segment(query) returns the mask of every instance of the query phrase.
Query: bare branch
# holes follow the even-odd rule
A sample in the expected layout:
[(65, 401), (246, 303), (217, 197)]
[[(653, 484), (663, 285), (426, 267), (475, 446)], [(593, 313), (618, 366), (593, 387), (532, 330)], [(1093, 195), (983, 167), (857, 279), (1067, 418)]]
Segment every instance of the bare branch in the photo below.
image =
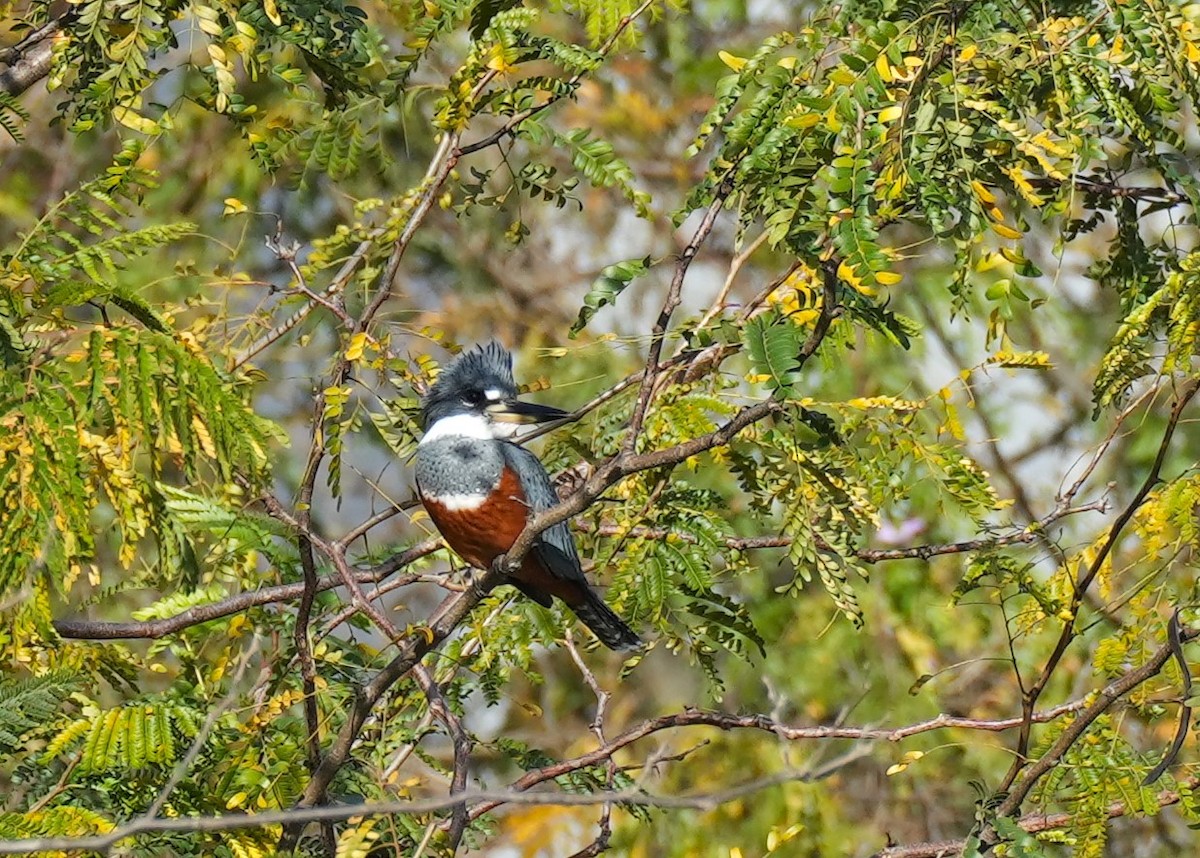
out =
[[(887, 549), (861, 549), (854, 552), (855, 558), (870, 564), (907, 559), (928, 560), (935, 556), (965, 553), (1010, 545), (1031, 543), (1040, 540), (1038, 531), (1050, 527), (1064, 518), (1086, 512), (1105, 512), (1108, 506), (1106, 499), (1095, 502), (1052, 511), (1030, 527), (1013, 529), (1009, 532), (981, 538), (950, 543), (919, 545)], [(695, 543), (698, 539), (690, 533), (666, 529), (640, 526), (631, 529), (609, 524), (593, 525), (586, 522), (577, 522), (578, 528), (607, 536), (624, 535), (653, 540), (668, 537), (686, 543)], [(726, 548), (737, 551), (759, 550), (790, 547), (792, 537), (782, 536), (729, 537), (722, 541)]]
[[(948, 728), (995, 732), (1003, 732), (1021, 726), (1022, 717), (994, 720), (975, 719), (943, 714), (922, 722), (895, 728), (881, 728), (826, 726), (791, 726), (761, 714), (737, 715), (692, 709), (683, 712), (650, 719), (629, 729), (593, 750), (577, 757), (528, 772), (511, 785), (512, 789), (523, 791), (574, 771), (606, 761), (621, 749), (655, 733), (684, 727), (705, 726), (726, 730), (749, 729), (765, 732), (787, 741), (847, 739), (861, 741), (886, 741), (895, 743), (912, 736)], [(1035, 721), (1046, 722), (1083, 708), (1088, 701), (1085, 697), (1035, 714)], [(473, 819), (496, 808), (504, 802), (493, 800), (473, 807), (470, 814)]]
[[(392, 685), (409, 672), (424, 656), (442, 643), (500, 578), (494, 573), (487, 573), (460, 593), (448, 596), (435, 612), (428, 627), (401, 640), (399, 654), (356, 694), (352, 707), (338, 735), (329, 748), (297, 804), (298, 809), (311, 808), (323, 801), (328, 786), (349, 757), (350, 751), (373, 707)], [(295, 826), (286, 829), (280, 844), (281, 850), (292, 849), (301, 831)]]
[(733, 188), (732, 173), (732, 166), (715, 192), (712, 200), (693, 236), (676, 261), (674, 273), (661, 309), (653, 327), (644, 374), (624, 442), (624, 452), (629, 456), (635, 449), (658, 378), (657, 372), (667, 331), (671, 317), (681, 301), (683, 283), (689, 268), (700, 248), (711, 233), (719, 213)]
[[(138, 622), (117, 622), (82, 620), (55, 620), (54, 627), (63, 638), (95, 640), (137, 639), (157, 639), (203, 623), (229, 616), (252, 608), (269, 604), (293, 601), (302, 597), (305, 587), (303, 581), (264, 588), (239, 594), (211, 604), (198, 606), (171, 617)], [(375, 583), (417, 560), (435, 552), (442, 547), (441, 539), (430, 539), (418, 544), (370, 570), (357, 572), (354, 578), (361, 583)], [(312, 592), (318, 593), (342, 586), (344, 582), (340, 574), (318, 578)], [(411, 581), (417, 581), (419, 576), (411, 576)]]
[(49, 73), (52, 62), (54, 42), (61, 26), (59, 21), (55, 20), (28, 34), (21, 42), (0, 52), (0, 63), (7, 66), (0, 74), (0, 93), (10, 96), (19, 96)]
[(816, 776), (807, 772), (786, 771), (713, 792), (691, 795), (651, 795), (635, 790), (581, 794), (551, 792), (517, 793), (483, 790), (469, 791), (458, 795), (396, 802), (299, 808), (250, 814), (233, 813), (221, 816), (137, 820), (105, 834), (85, 837), (53, 837), (0, 841), (0, 854), (20, 855), (48, 851), (104, 851), (123, 840), (139, 834), (178, 832), (216, 832), (281, 825), (300, 826), (314, 822), (334, 822), (362, 816), (401, 814), (422, 814), (448, 809), (463, 801), (489, 801), (530, 806), (588, 807), (606, 803), (619, 803), (668, 809), (712, 810), (722, 805), (782, 784), (814, 780)]
[[(568, 629), (565, 642), (570, 656), (597, 700), (596, 714), (591, 724), (591, 729), (601, 746), (606, 743), (604, 728), (604, 722), (611, 693), (601, 687), (593, 672), (581, 656)], [(602, 806), (597, 836), (587, 846), (573, 854), (570, 858), (593, 858), (607, 850), (612, 831), (611, 826), (612, 803), (606, 803)], [(610, 791), (614, 789), (617, 767), (611, 755), (606, 762), (607, 774), (606, 788)]]

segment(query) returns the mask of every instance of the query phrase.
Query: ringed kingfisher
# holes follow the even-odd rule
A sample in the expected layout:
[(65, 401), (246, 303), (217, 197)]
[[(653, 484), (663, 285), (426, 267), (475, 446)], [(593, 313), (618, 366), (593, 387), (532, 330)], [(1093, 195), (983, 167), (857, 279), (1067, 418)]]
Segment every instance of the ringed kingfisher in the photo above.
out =
[[(520, 401), (513, 375), (511, 353), (495, 341), (466, 351), (445, 367), (421, 402), (421, 421), (424, 432), (416, 453), (416, 482), (421, 501), (450, 548), (475, 568), (489, 569), (495, 559), (510, 549), (531, 516), (549, 509), (559, 501), (549, 476), (536, 456), (510, 440), (521, 424), (554, 421), (568, 415), (557, 408)], [(554, 596), (562, 600), (604, 645), (615, 650), (635, 649), (642, 643), (636, 633), (618, 617), (589, 585), (566, 522), (558, 523), (542, 532), (508, 582), (544, 607), (550, 607)]]

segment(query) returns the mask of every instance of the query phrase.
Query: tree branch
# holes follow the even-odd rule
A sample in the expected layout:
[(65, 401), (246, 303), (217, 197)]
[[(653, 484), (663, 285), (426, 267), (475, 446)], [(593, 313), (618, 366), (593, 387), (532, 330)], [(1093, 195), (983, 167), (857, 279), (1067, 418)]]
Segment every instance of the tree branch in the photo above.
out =
[(0, 72), (0, 93), (14, 97), (19, 96), (48, 74), (52, 63), (55, 36), (59, 33), (61, 25), (59, 21), (55, 20), (30, 33), (16, 45), (0, 51), (0, 63), (8, 67)]
[[(1034, 683), (1023, 695), (1023, 708), (1027, 714), (1031, 713), (1069, 646), (1076, 636), (1075, 621), (1087, 591), (1114, 549), (1124, 530), (1159, 480), (1166, 456), (1183, 411), (1200, 388), (1200, 378), (1192, 378), (1187, 381), (1177, 396), (1155, 458), (1150, 470), (1136, 494), (1113, 523), (1103, 544), (1079, 579), (1075, 582), (1068, 612), (1070, 619), (1065, 622), (1054, 649)], [(1018, 737), (1017, 754), (999, 789), (1002, 793), (1008, 791), (1027, 761), (1031, 730), (1027, 722)], [(1015, 806), (1008, 803), (1016, 794), (1023, 798), (1028, 791), (1027, 786), (1024, 791), (1013, 790), (1004, 804), (1009, 807), (1003, 815), (1013, 815), (1019, 808), (1019, 799)]]
[[(837, 762), (810, 772), (787, 771), (713, 792), (696, 795), (650, 795), (641, 790), (605, 791), (589, 794), (530, 792), (530, 788), (573, 770), (604, 761), (622, 747), (661, 730), (687, 726), (709, 726), (724, 729), (751, 729), (767, 732), (784, 739), (850, 738), (897, 741), (918, 733), (949, 727), (994, 731), (1009, 729), (1021, 723), (1018, 717), (995, 722), (942, 715), (928, 721), (889, 730), (830, 727), (791, 727), (761, 715), (736, 715), (690, 710), (652, 719), (617, 736), (604, 747), (578, 758), (530, 772), (505, 790), (468, 790), (435, 798), (393, 802), (297, 808), (253, 814), (230, 814), (212, 817), (139, 818), (102, 835), (0, 841), (0, 854), (24, 854), (49, 851), (104, 851), (125, 839), (139, 834), (175, 832), (214, 832), (281, 825), (302, 827), (308, 823), (342, 821), (353, 817), (392, 814), (420, 814), (447, 810), (465, 802), (472, 805), (470, 819), (501, 805), (589, 807), (620, 803), (668, 809), (710, 810), (753, 793), (789, 782), (816, 780), (826, 775)], [(1080, 707), (1084, 701), (1076, 701), (1038, 715), (1047, 721)], [(374, 694), (380, 684), (374, 680), (363, 694)]]
[(89, 852), (107, 850), (121, 841), (139, 834), (181, 832), (217, 832), (282, 825), (292, 827), (317, 822), (332, 822), (373, 815), (422, 814), (448, 809), (463, 801), (497, 800), (503, 803), (531, 806), (590, 807), (609, 802), (668, 809), (712, 810), (722, 805), (782, 784), (817, 780), (824, 772), (785, 771), (774, 775), (759, 778), (718, 791), (693, 795), (652, 795), (636, 790), (584, 794), (549, 792), (523, 793), (489, 790), (468, 791), (455, 796), (381, 803), (304, 807), (258, 813), (233, 813), (220, 816), (167, 818), (149, 820), (139, 819), (100, 835), (73, 837), (50, 837), (0, 841), (0, 854), (19, 855), (51, 851)]
[[(1169, 643), (1159, 648), (1146, 663), (1116, 679), (1099, 692), (1094, 700), (1063, 732), (1043, 756), (1033, 763), (1023, 777), (1015, 784), (996, 810), (997, 816), (1012, 816), (1018, 811), (1026, 796), (1041, 777), (1057, 766), (1070, 748), (1094, 721), (1117, 700), (1160, 671), (1173, 654), (1173, 645)], [(1180, 635), (1180, 641), (1193, 640), (1200, 632), (1183, 630)]]
[[(889, 847), (874, 854), (873, 858), (945, 858), (961, 855), (967, 843), (966, 839), (957, 839)], [(1032, 834), (1069, 827), (1074, 822), (1075, 814), (1063, 812), (1054, 814), (1031, 813), (1021, 817), (1016, 823), (1026, 832)], [(1182, 790), (1163, 790), (1155, 797), (1159, 806), (1166, 807), (1179, 803), (1185, 795), (1200, 785), (1200, 778), (1189, 778), (1181, 782)], [(1119, 801), (1109, 805), (1105, 814), (1109, 820), (1125, 816), (1132, 811), (1125, 802)]]
[[(211, 604), (199, 606), (167, 618), (136, 622), (118, 622), (83, 620), (57, 620), (52, 624), (60, 636), (70, 639), (105, 640), (128, 639), (157, 639), (203, 623), (229, 616), (252, 608), (269, 604), (292, 601), (302, 597), (306, 587), (302, 581), (241, 593)], [(375, 583), (417, 560), (435, 552), (443, 547), (441, 539), (430, 539), (416, 545), (374, 568), (357, 573), (356, 580), (362, 583)], [(318, 578), (313, 589), (314, 594), (344, 585), (341, 575), (331, 575)], [(418, 581), (420, 576), (411, 576), (412, 581)]]
[[(854, 552), (854, 557), (869, 564), (907, 559), (928, 560), (936, 556), (965, 553), (1016, 544), (1027, 544), (1040, 540), (1038, 530), (1049, 528), (1063, 518), (1086, 512), (1105, 512), (1109, 502), (1101, 500), (1092, 503), (1053, 510), (1029, 527), (1014, 528), (1012, 532), (989, 537), (939, 544), (927, 544), (887, 549), (860, 549)], [(643, 539), (656, 540), (668, 537), (687, 543), (696, 544), (697, 538), (690, 533), (662, 528), (639, 526), (630, 529), (610, 524), (592, 525), (586, 522), (576, 524), (582, 530), (594, 532), (604, 536), (633, 536)], [(729, 537), (723, 540), (724, 547), (736, 551), (759, 550), (790, 547), (793, 541), (790, 536)]]
[(733, 187), (732, 175), (735, 166), (731, 166), (716, 190), (713, 198), (693, 236), (678, 258), (672, 279), (662, 306), (653, 328), (645, 368), (623, 447), (626, 454), (633, 453), (644, 422), (648, 408), (659, 378), (657, 371), (671, 317), (681, 301), (683, 283), (691, 264), (703, 243), (711, 233), (718, 215)]
[[(453, 771), (450, 792), (451, 796), (462, 793), (466, 788), (469, 769), (472, 740), (464, 728), (460, 719), (451, 709), (443, 694), (439, 683), (429, 670), (419, 663), (413, 669), (413, 675), (425, 694), (429, 704), (429, 710), (433, 717), (442, 723), (451, 738), (453, 747)], [(456, 853), (468, 823), (467, 808), (465, 802), (454, 806), (448, 833), (451, 854)]]
[[(1022, 722), (1021, 716), (998, 720), (975, 719), (942, 714), (928, 720), (896, 728), (847, 727), (835, 726), (797, 726), (787, 725), (761, 714), (737, 715), (692, 709), (683, 712), (649, 719), (627, 730), (593, 750), (579, 756), (528, 772), (510, 785), (511, 789), (523, 791), (574, 771), (606, 761), (621, 749), (655, 733), (684, 727), (707, 726), (723, 730), (750, 729), (768, 733), (787, 741), (810, 740), (832, 740), (885, 741), (896, 743), (912, 736), (942, 729), (965, 729), (989, 732), (1002, 732), (1019, 727)], [(1065, 714), (1082, 709), (1087, 701), (1080, 699), (1034, 714), (1039, 723), (1051, 721)], [(501, 801), (482, 802), (471, 809), (471, 820), (500, 806)]]

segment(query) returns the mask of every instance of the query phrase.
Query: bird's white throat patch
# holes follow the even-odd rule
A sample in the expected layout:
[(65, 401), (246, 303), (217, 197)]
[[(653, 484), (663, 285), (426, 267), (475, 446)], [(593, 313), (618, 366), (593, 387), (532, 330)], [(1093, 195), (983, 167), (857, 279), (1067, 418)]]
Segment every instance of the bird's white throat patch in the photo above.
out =
[(476, 510), (487, 502), (489, 496), (482, 494), (451, 494), (433, 497), (431, 500), (448, 511), (453, 512)]
[(497, 436), (490, 421), (485, 416), (478, 414), (464, 413), (444, 417), (436, 421), (423, 436), (419, 443), (423, 444), (445, 438), (465, 438), (477, 440), (494, 440)]
[(475, 413), (462, 413), (441, 418), (434, 423), (421, 439), (421, 444), (447, 438), (464, 438), (476, 440), (504, 440), (512, 438), (523, 428), (522, 424), (510, 422), (493, 422), (484, 415)]

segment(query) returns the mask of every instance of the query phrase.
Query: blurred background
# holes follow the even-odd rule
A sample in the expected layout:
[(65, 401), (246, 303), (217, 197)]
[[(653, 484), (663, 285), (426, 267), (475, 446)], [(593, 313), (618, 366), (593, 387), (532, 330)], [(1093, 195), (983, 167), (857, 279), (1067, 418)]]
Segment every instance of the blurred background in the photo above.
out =
[[(799, 30), (819, 3), (695, 2), (646, 22), (638, 45), (624, 48), (546, 120), (555, 130), (589, 129), (628, 164), (633, 194), (570, 180), (575, 153), (516, 139), (465, 159), (411, 247), (380, 319), (392, 352), (416, 371), (442, 363), (459, 347), (495, 338), (516, 350), (518, 378), (538, 400), (572, 410), (640, 368), (673, 265), (659, 265), (591, 319), (578, 339), (567, 337), (589, 287), (607, 265), (644, 256), (671, 261), (691, 240), (700, 215), (671, 220), (709, 164), (683, 156), (729, 68), (719, 53), (747, 56), (779, 29)], [(252, 352), (255, 410), (283, 426), (292, 443), (271, 452), (277, 494), (289, 499), (302, 476), (315, 401), (340, 346), (337, 321), (319, 306), (290, 333), (258, 352), (259, 337), (307, 303), (278, 247), (296, 246), (296, 261), (320, 290), (343, 247), (334, 242), (420, 182), (437, 144), (431, 122), (439, 89), (452, 78), (468, 45), (465, 28), (426, 56), (398, 99), (381, 76), (379, 98), (355, 97), (335, 142), (308, 133), (329, 103), (312, 78), (289, 85), (238, 69), (238, 87), (257, 108), (254, 126), (215, 115), (192, 101), (207, 57), (194, 17), (172, 24), (176, 46), (165, 53), (144, 105), (167, 105), (173, 128), (150, 136), (138, 162), (159, 176), (128, 216), (129, 224), (187, 220), (195, 226), (169, 249), (129, 261), (122, 276), (154, 304), (175, 305), (171, 319), (230, 367)], [(988, 590), (953, 597), (968, 567), (964, 553), (871, 563), (869, 580), (853, 582), (866, 624), (860, 631), (842, 616), (818, 582), (786, 596), (798, 573), (782, 548), (751, 552), (752, 573), (720, 580), (719, 590), (745, 607), (766, 644), (765, 653), (717, 654), (721, 683), (714, 683), (685, 651), (659, 646), (630, 671), (617, 658), (588, 657), (608, 701), (609, 736), (642, 719), (692, 706), (761, 714), (792, 724), (900, 727), (942, 714), (1005, 719), (1021, 712), (1012, 660), (1031, 670), (1044, 659), (1058, 631), (1026, 623)], [(972, 293), (950, 310), (954, 255), (909, 223), (887, 227), (884, 243), (898, 249), (903, 286), (890, 291), (889, 306), (923, 328), (907, 350), (853, 327), (804, 371), (803, 392), (816, 404), (874, 397), (947, 402), (959, 427), (927, 426), (938, 435), (961, 435), (964, 451), (986, 469), (1002, 503), (992, 527), (1025, 526), (1047, 515), (1112, 427), (1111, 414), (1094, 420), (1091, 383), (1123, 311), (1121, 297), (1087, 274), (1110, 246), (1118, 225), (1107, 222), (1069, 241), (1054, 224), (1033, 224), (1022, 250), (1043, 274), (1023, 279), (1003, 327), (1011, 347), (1046, 353), (1048, 366), (1031, 372), (986, 362), (998, 349), (994, 298)], [(898, 742), (790, 741), (761, 734), (700, 729), (655, 734), (617, 757), (630, 776), (661, 793), (704, 792), (789, 769), (822, 773), (819, 781), (781, 785), (706, 811), (614, 811), (613, 853), (639, 856), (868, 855), (886, 844), (963, 837), (980, 799), (1010, 765), (1012, 734), (945, 729)], [(321, 479), (312, 505), (314, 529), (332, 540), (397, 504), (406, 507), (354, 542), (354, 556), (365, 564), (435, 534), (414, 500), (411, 464), (373, 418), (410, 412), (419, 387), (390, 366), (351, 377), (338, 495)], [(499, 788), (521, 772), (494, 743), (514, 739), (558, 759), (592, 748), (595, 696), (562, 646), (538, 646), (526, 670), (513, 669), (500, 689), (471, 688), (464, 702), (466, 727), (478, 736), (472, 782)], [(63, 95), (38, 85), (22, 96), (24, 140), (0, 134), (0, 247), (12, 246), (69, 190), (103, 172), (135, 131), (119, 124), (79, 131), (58, 118)], [(713, 307), (730, 315), (786, 270), (792, 259), (740, 225), (735, 199), (689, 270), (677, 318), (694, 320)], [(498, 813), (478, 855), (569, 855), (594, 838), (595, 808), (514, 807)], [(1115, 575), (1095, 597), (1095, 632), (1069, 652), (1045, 704), (1077, 698), (1100, 683), (1090, 665), (1100, 640), (1161, 608), (1144, 586)], [(957, 542), (978, 536), (971, 518), (945, 505), (935, 487), (916, 484), (863, 540), (862, 550)], [(1078, 501), (1126, 503), (1158, 449), (1163, 409), (1150, 407), (1117, 436)], [(1103, 851), (1061, 854), (1186, 855), (1197, 841), (1183, 818), (1118, 819)], [(1047, 541), (1032, 541), (1015, 556), (1043, 581), (1112, 520), (1095, 511), (1061, 520)], [(779, 535), (782, 525), (753, 504), (728, 470), (703, 468), (685, 479), (721, 498), (729, 531), (742, 537)], [(534, 445), (554, 470), (596, 458), (622, 411), (602, 411), (580, 426), (554, 433)], [(155, 588), (123, 588), (117, 542), (97, 541), (98, 587), (114, 590), (90, 615), (119, 620), (163, 597)], [(445, 790), (450, 740), (432, 735), (397, 775), (416, 794)], [(377, 54), (403, 54), (417, 13), (407, 6), (364, 2)], [(536, 177), (567, 201), (557, 206), (476, 178), (476, 171), (521, 169), (532, 153), (560, 172)], [(1107, 724), (1154, 758), (1175, 730), (1170, 716), (1147, 726), (1118, 707)], [(1191, 249), (1197, 231), (1166, 210), (1139, 222), (1145, 244)], [(385, 604), (400, 625), (422, 620), (444, 591), (426, 582), (397, 591)], [(602, 584), (611, 581), (601, 510), (578, 523), (583, 552)], [(141, 689), (173, 687), (183, 663), (169, 645), (135, 642), (137, 657), (161, 661), (167, 670)], [(739, 357), (724, 369), (729, 403), (760, 397)], [(1169, 460), (1175, 473), (1198, 458), (1200, 435), (1186, 428)], [(372, 650), (383, 642), (368, 629), (340, 626), (335, 646)], [(544, 26), (566, 41), (587, 39), (574, 16), (547, 15)], [(1151, 572), (1187, 591), (1186, 555)], [(1167, 672), (1140, 699), (1170, 700), (1178, 677)], [(17, 40), (11, 3), (0, 26), (0, 46)], [(449, 558), (439, 553), (417, 570), (444, 576)], [(1192, 152), (1198, 137), (1189, 111), (1178, 122)], [(347, 302), (362, 305), (366, 276), (353, 280)], [(98, 308), (72, 310), (79, 324), (97, 324)], [(363, 753), (386, 772), (392, 760), (379, 749)], [(785, 286), (771, 299), (778, 304), (804, 300)], [(1135, 564), (1136, 544), (1113, 565)], [(339, 163), (322, 146), (347, 147)], [(123, 693), (97, 689), (111, 704)], [(886, 419), (868, 430), (886, 436)]]

